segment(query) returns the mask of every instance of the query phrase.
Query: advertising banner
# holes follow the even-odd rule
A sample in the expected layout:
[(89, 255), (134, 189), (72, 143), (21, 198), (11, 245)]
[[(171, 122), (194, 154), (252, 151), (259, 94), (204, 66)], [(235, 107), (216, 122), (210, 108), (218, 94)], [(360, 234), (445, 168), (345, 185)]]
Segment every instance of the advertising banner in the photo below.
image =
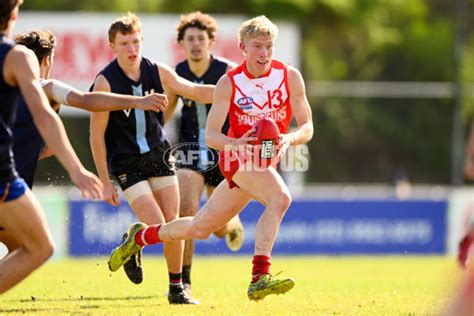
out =
[[(353, 201), (329, 200), (307, 200), (293, 202), (282, 222), (274, 248), (274, 254), (443, 254), (446, 250), (445, 240), (446, 236), (446, 201), (357, 200)], [(97, 203), (81, 201), (70, 201), (69, 242), (69, 254), (74, 256), (95, 255), (107, 255), (120, 242), (122, 235), (136, 219), (126, 203), (118, 207), (113, 207), (105, 203)], [(241, 214), (241, 218), (245, 231), (245, 239), (243, 247), (238, 253), (253, 253), (255, 229), (256, 224), (264, 208), (258, 202), (251, 202)], [(195, 253), (200, 254), (232, 254), (225, 245), (225, 241), (212, 235), (209, 239), (196, 242)], [(147, 248), (146, 252), (162, 254), (162, 245)]]
[[(50, 78), (58, 79), (74, 86), (79, 89), (86, 90), (90, 87), (99, 71), (107, 65), (114, 57), (113, 51), (109, 46), (108, 29), (114, 20), (122, 14), (116, 13), (94, 13), (74, 12), (62, 13), (22, 12), (15, 28), (16, 34), (26, 31), (50, 29), (57, 36), (57, 46), (55, 50), (55, 64)], [(184, 59), (184, 53), (176, 41), (176, 27), (179, 21), (179, 15), (167, 14), (138, 14), (142, 22), (144, 36), (143, 47), (143, 55), (156, 61), (164, 63), (174, 68), (176, 64)], [(248, 18), (243, 16), (227, 15), (215, 15), (219, 27), (215, 44), (212, 50), (213, 53), (239, 63), (243, 61), (243, 55), (239, 48), (237, 35), (239, 27)], [(275, 45), (275, 57), (291, 64), (296, 67), (300, 67), (300, 29), (293, 23), (275, 20), (279, 28), (279, 33)], [(66, 107), (62, 113), (68, 115), (88, 115), (85, 111), (76, 110)]]

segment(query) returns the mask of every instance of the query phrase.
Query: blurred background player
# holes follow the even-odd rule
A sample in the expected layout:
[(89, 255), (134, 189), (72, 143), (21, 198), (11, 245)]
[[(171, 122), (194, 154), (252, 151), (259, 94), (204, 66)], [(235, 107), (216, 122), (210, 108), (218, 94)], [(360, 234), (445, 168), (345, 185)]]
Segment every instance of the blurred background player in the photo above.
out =
[[(200, 199), (205, 187), (208, 198), (220, 182), (225, 179), (217, 166), (219, 157), (217, 151), (211, 149), (212, 153), (207, 150), (201, 150), (205, 142), (205, 133), (207, 118), (211, 105), (199, 103), (181, 96), (183, 103), (179, 128), (179, 144), (186, 144), (182, 148), (184, 157), (197, 157), (189, 163), (177, 161), (177, 172), (180, 196), (180, 217), (195, 215), (199, 207)], [(215, 42), (217, 30), (217, 24), (214, 18), (198, 11), (180, 17), (180, 22), (177, 27), (177, 41), (185, 53), (186, 59), (176, 65), (176, 74), (192, 82), (203, 84), (215, 84), (229, 70), (236, 67), (236, 64), (220, 57), (212, 55), (210, 51)], [(225, 237), (228, 247), (233, 251), (238, 251), (243, 243), (243, 228), (238, 215), (223, 227), (214, 233), (219, 238)], [(191, 291), (191, 268), (194, 249), (194, 240), (186, 240), (184, 249), (183, 262), (183, 284), (186, 290)], [(169, 120), (176, 107), (178, 97), (172, 93), (168, 95), (170, 103), (165, 112), (165, 123)], [(227, 119), (222, 129), (222, 134), (227, 134), (229, 125)], [(187, 155), (188, 151), (199, 152), (199, 156)]]
[(11, 130), (13, 126), (17, 100), (21, 91), (25, 100), (31, 111), (34, 121), (49, 147), (67, 171), (74, 184), (78, 186), (84, 198), (98, 199), (102, 197), (102, 187), (100, 181), (83, 167), (70, 144), (62, 124), (55, 112), (51, 108), (38, 80), (39, 74), (38, 62), (33, 52), (20, 45), (14, 45), (11, 37), (22, 0), (2, 0), (0, 4), (0, 67), (1, 71), (0, 84), (1, 120), (0, 133), (0, 239), (2, 243), (9, 244), (13, 239), (15, 246), (0, 262), (0, 293), (3, 293), (18, 283), (40, 266), (51, 256), (54, 250), (54, 244), (46, 222), (45, 216), (39, 203), (24, 181), (17, 175), (12, 150), (13, 137)]
[[(313, 137), (313, 126), (310, 106), (306, 96), (304, 81), (298, 70), (272, 58), (274, 43), (278, 31), (277, 26), (264, 16), (259, 16), (243, 23), (239, 30), (239, 46), (246, 57), (244, 63), (221, 78), (217, 84), (213, 102), (207, 123), (206, 140), (208, 145), (221, 151), (220, 168), (227, 181), (220, 183), (206, 203), (194, 217), (181, 218), (166, 224), (147, 226), (141, 223), (133, 224), (129, 230), (129, 238), (112, 252), (109, 262), (109, 268), (113, 271), (117, 270), (129, 256), (139, 251), (143, 246), (169, 240), (204, 239), (239, 213), (252, 197), (266, 206), (256, 226), (255, 244), (251, 282), (247, 293), (250, 300), (260, 300), (270, 294), (283, 294), (290, 290), (295, 284), (293, 279), (276, 279), (270, 273), (272, 248), (282, 219), (291, 203), (290, 192), (273, 165), (266, 168), (255, 168), (255, 163), (260, 164), (244, 154), (237, 159), (233, 156), (238, 147), (246, 147), (258, 138), (249, 135), (255, 132), (254, 124), (263, 119), (273, 120), (278, 127), (280, 134), (278, 160), (289, 146), (308, 142)], [(296, 116), (297, 128), (290, 133), (286, 134), (292, 115)], [(229, 113), (230, 125), (228, 136), (221, 133), (222, 127)]]
[[(173, 164), (169, 162), (170, 154), (170, 146), (163, 128), (163, 113), (130, 109), (131, 110), (92, 113), (90, 127), (91, 132), (90, 139), (94, 160), (100, 178), (104, 184), (104, 199), (112, 205), (119, 205), (119, 197), (109, 177), (109, 171), (118, 181), (130, 206), (140, 221), (150, 224), (164, 223), (178, 218), (179, 202), (178, 182)], [(165, 90), (205, 103), (211, 102), (214, 86), (206, 85), (197, 85), (180, 77), (169, 67), (142, 56), (142, 43), (143, 39), (141, 23), (136, 15), (130, 13), (114, 20), (109, 29), (109, 44), (117, 57), (99, 73), (94, 84), (94, 91), (106, 91), (132, 95), (144, 95), (155, 92), (161, 93)], [(170, 241), (164, 244), (164, 255), (168, 264), (170, 286), (168, 299), (171, 304), (195, 304), (199, 303), (184, 291), (181, 274), (183, 249), (183, 241)], [(132, 258), (125, 270), (130, 279), (136, 283), (141, 283), (142, 277), (139, 252), (136, 258)]]
[[(469, 254), (473, 252), (474, 230), (474, 202), (471, 202), (466, 209), (464, 213), (462, 224), (462, 237), (459, 243), (458, 254), (458, 262), (462, 267), (466, 267), (469, 256)], [(474, 121), (471, 122), (471, 126), (466, 146), (465, 153), (465, 164), (464, 169), (465, 175), (469, 180), (474, 180)]]
[[(119, 110), (134, 108), (139, 108), (143, 110), (150, 110), (159, 111), (165, 108), (167, 100), (166, 95), (153, 94), (143, 97), (115, 94), (103, 92), (85, 92), (79, 91), (64, 83), (56, 80), (48, 80), (54, 63), (54, 51), (56, 44), (56, 38), (51, 31), (30, 31), (15, 36), (15, 42), (32, 49), (38, 59), (40, 66), (40, 76), (43, 89), (53, 109), (58, 112), (61, 104), (67, 105), (90, 111)], [(24, 99), (20, 96), (17, 106), (16, 120), (13, 131), (14, 137), (13, 153), (15, 157), (22, 157), (16, 161), (16, 168), (18, 173), (25, 181), (31, 189), (33, 185), (33, 181), (39, 158), (44, 158), (52, 155), (44, 146), (44, 142), (35, 125)]]
[(472, 257), (474, 250), (473, 242), (474, 238), (474, 203), (472, 200), (466, 208), (462, 217), (461, 230), (461, 235), (462, 237), (459, 243), (458, 254), (458, 262), (462, 268), (466, 268), (468, 264), (469, 259)]

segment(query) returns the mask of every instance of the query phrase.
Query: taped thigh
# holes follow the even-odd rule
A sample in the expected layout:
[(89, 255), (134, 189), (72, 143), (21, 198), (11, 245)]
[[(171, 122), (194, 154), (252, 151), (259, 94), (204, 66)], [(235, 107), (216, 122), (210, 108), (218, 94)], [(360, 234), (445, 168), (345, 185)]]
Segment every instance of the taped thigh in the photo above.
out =
[(163, 188), (174, 185), (178, 186), (178, 179), (176, 175), (171, 175), (173, 176), (153, 177), (148, 179), (152, 191), (156, 191)]
[(147, 180), (143, 180), (129, 187), (123, 191), (125, 197), (130, 205), (138, 198), (143, 195), (150, 194), (152, 194), (152, 189), (149, 184)]

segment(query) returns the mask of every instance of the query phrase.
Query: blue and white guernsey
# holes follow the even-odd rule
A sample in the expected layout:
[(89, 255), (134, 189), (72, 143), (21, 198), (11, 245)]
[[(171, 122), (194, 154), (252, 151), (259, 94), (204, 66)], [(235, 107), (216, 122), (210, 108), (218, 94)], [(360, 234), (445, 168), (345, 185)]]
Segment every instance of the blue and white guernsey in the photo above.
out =
[[(170, 147), (163, 126), (163, 112), (146, 111), (139, 109), (126, 109), (128, 110), (112, 111), (110, 113), (108, 123), (105, 133), (105, 140), (108, 160), (113, 163), (114, 159), (126, 156), (143, 154), (158, 149), (164, 152)], [(153, 93), (163, 93), (163, 89), (160, 78), (157, 63), (142, 56), (140, 80), (135, 81), (126, 76), (115, 59), (100, 72), (107, 80), (111, 88), (111, 92), (129, 95), (142, 96)]]

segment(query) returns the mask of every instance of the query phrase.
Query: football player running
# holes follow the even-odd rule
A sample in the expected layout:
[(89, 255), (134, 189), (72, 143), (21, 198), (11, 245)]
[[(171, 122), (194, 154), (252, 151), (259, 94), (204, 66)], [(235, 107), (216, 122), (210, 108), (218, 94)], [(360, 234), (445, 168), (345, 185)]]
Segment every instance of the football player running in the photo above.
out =
[[(310, 141), (313, 135), (313, 126), (310, 106), (306, 96), (304, 82), (299, 71), (283, 62), (273, 59), (274, 44), (278, 31), (277, 26), (264, 16), (259, 16), (244, 22), (239, 30), (239, 46), (246, 59), (240, 66), (223, 76), (217, 84), (206, 130), (206, 141), (209, 146), (221, 151), (220, 168), (226, 180), (220, 183), (208, 201), (194, 217), (186, 217), (177, 219), (165, 224), (147, 226), (141, 223), (133, 224), (129, 231), (128, 238), (112, 252), (109, 262), (110, 271), (115, 271), (132, 255), (148, 244), (172, 240), (205, 239), (241, 211), (252, 198), (266, 206), (256, 225), (252, 278), (247, 293), (249, 300), (260, 300), (271, 294), (284, 294), (296, 285), (293, 279), (276, 279), (270, 272), (272, 248), (282, 219), (291, 203), (291, 196), (288, 188), (274, 167), (275, 161), (266, 168), (254, 168), (255, 161), (248, 154), (237, 152), (240, 146), (246, 147), (256, 140), (254, 125), (265, 118), (275, 122), (280, 132), (279, 147), (276, 161), (292, 145), (302, 144)], [(230, 128), (227, 135), (222, 134), (221, 129), (228, 113), (230, 117)], [(293, 132), (287, 133), (292, 115), (296, 118), (297, 127)]]

